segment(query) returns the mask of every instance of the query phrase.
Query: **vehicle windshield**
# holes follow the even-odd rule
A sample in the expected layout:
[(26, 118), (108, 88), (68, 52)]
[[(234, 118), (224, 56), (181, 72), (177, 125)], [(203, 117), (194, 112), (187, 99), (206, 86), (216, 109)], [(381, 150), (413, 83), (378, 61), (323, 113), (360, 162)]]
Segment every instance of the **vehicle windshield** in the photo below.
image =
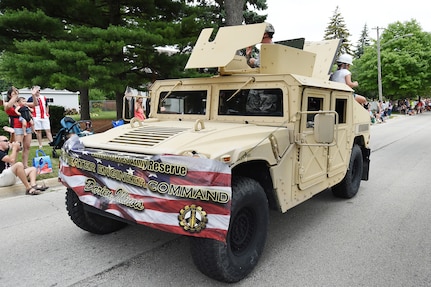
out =
[(162, 92), (160, 97), (160, 101), (158, 107), (158, 113), (165, 114), (205, 114), (206, 110), (207, 96), (207, 90), (202, 90), (200, 91), (175, 91), (170, 94), (166, 98), (167, 92)]
[[(264, 116), (283, 117), (283, 94), (282, 90), (278, 88), (272, 89), (244, 89), (239, 91), (234, 89), (224, 90), (220, 90), (219, 95), (219, 99), (218, 115), (254, 116)], [(170, 93), (166, 92), (161, 92), (158, 108), (158, 113), (163, 114), (204, 115), (206, 113), (208, 90), (195, 90), (193, 91), (175, 91)]]

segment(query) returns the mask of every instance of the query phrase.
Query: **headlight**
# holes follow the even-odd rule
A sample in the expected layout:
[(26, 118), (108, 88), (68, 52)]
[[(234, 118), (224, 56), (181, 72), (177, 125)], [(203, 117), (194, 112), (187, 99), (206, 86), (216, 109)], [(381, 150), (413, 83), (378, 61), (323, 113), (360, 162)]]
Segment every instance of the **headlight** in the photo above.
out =
[(183, 156), (195, 157), (200, 158), (205, 158), (209, 159), (209, 156), (204, 154), (199, 153), (193, 150), (194, 151), (186, 151), (181, 154)]

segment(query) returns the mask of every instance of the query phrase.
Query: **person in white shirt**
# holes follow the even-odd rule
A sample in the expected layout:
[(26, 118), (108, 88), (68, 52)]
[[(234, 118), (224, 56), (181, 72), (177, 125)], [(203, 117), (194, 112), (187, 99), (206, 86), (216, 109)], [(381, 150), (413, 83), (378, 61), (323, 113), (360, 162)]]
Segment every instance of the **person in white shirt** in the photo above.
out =
[[(346, 84), (353, 89), (354, 88), (358, 86), (358, 82), (356, 81), (352, 81), (351, 77), (351, 73), (348, 68), (354, 64), (352, 63), (353, 59), (352, 56), (348, 54), (341, 54), (337, 61), (338, 69), (331, 75), (330, 80), (332, 81), (344, 83)], [(354, 97), (357, 102), (364, 106), (368, 105), (366, 98), (360, 95), (354, 93)]]
[(42, 149), (42, 131), (44, 130), (49, 141), (52, 142), (53, 140), (50, 123), (49, 116), (49, 108), (46, 97), (40, 95), (40, 86), (32, 86), (32, 96), (28, 100), (28, 105), (34, 109), (32, 114), (34, 122), (34, 127), (39, 146), (39, 149)]

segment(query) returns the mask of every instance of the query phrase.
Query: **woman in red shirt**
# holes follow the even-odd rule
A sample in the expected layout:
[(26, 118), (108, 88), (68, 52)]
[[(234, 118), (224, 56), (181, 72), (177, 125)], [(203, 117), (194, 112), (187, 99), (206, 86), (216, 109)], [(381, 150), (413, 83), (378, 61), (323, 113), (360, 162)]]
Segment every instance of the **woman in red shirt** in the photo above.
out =
[(22, 126), (22, 124), (19, 120), (19, 117), (15, 110), (17, 99), (18, 101), (19, 92), (16, 88), (12, 86), (7, 92), (7, 100), (3, 107), (5, 111), (8, 115), (10, 120), (10, 124), (14, 131), (14, 141), (22, 143), (22, 161), (26, 169), (28, 167), (28, 163), (29, 153), (32, 137), (32, 130), (31, 126), (27, 126), (27, 133), (24, 137)]

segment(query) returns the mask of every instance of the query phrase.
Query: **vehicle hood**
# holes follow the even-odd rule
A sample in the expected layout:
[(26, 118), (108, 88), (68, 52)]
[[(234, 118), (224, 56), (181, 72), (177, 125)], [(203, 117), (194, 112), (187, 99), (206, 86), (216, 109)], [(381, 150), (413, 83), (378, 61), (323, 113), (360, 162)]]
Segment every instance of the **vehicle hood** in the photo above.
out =
[(238, 148), (243, 149), (248, 149), (256, 146), (264, 142), (271, 134), (275, 134), (279, 138), (283, 137), (288, 138), (286, 127), (276, 127), (260, 126), (252, 124), (224, 123), (208, 121), (198, 125), (193, 121), (149, 121), (141, 126), (133, 127), (129, 124), (113, 128), (103, 133), (93, 135), (86, 137), (82, 137), (81, 140), (85, 147), (126, 153), (149, 154), (183, 154), (186, 152), (195, 152), (200, 154), (204, 154), (209, 158), (215, 158), (230, 150)]

